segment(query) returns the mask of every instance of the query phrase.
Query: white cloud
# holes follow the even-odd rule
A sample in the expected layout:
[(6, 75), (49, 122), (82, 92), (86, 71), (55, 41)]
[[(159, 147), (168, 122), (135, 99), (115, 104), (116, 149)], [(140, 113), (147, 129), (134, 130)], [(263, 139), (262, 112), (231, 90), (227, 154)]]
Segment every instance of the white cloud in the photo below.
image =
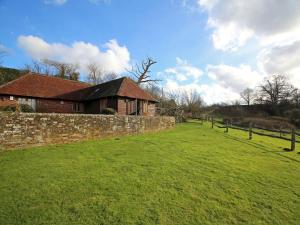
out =
[(222, 64), (218, 65), (209, 65), (206, 67), (206, 71), (209, 77), (217, 84), (223, 87), (224, 88), (229, 89), (236, 93), (239, 93), (246, 88), (253, 88), (259, 84), (262, 80), (263, 76), (257, 72), (251, 69), (251, 67), (247, 65), (241, 65), (238, 67), (231, 66)]
[(45, 5), (46, 4), (61, 5), (65, 4), (67, 1), (68, 0), (44, 0)]
[(255, 36), (257, 38), (263, 43), (270, 43), (281, 40), (281, 41), (292, 40), (300, 38), (300, 13), (299, 15), (300, 5), (298, 0), (253, 0), (249, 1), (233, 0), (198, 0), (198, 4), (207, 12), (209, 17), (208, 22), (208, 26), (214, 29), (212, 37), (215, 48), (223, 50), (235, 50), (239, 47), (244, 45), (250, 38)]
[(300, 41), (296, 41), (288, 44), (283, 45), (273, 46), (269, 48), (264, 49), (259, 53), (258, 58), (258, 66), (261, 71), (268, 75), (277, 74), (282, 74), (287, 76), (294, 85), (300, 88)]
[(237, 67), (222, 64), (216, 65), (207, 65), (205, 72), (205, 79), (199, 79), (204, 77), (202, 70), (196, 67), (191, 66), (187, 61), (177, 58), (177, 66), (164, 70), (164, 74), (168, 75), (166, 81), (165, 87), (166, 91), (176, 92), (181, 91), (186, 91), (197, 90), (207, 104), (210, 104), (224, 102), (229, 103), (236, 100), (239, 100), (240, 96), (240, 92), (247, 88), (254, 88), (263, 80), (263, 75), (253, 69), (248, 65), (241, 65)]
[(185, 81), (191, 78), (195, 81), (198, 81), (203, 73), (203, 71), (198, 68), (191, 65), (186, 61), (188, 60), (184, 60), (178, 57), (176, 59), (176, 66), (171, 68), (165, 69), (164, 72), (166, 74), (169, 76), (173, 76), (176, 77), (177, 80), (181, 81)]
[(178, 82), (175, 80), (171, 79), (167, 79), (165, 87), (166, 92), (176, 92), (176, 93), (185, 91), (189, 92), (192, 90), (196, 91), (199, 93), (206, 104), (210, 104), (226, 102), (227, 103), (237, 100), (240, 98), (239, 94), (234, 92), (230, 89), (229, 88), (225, 88), (215, 83), (216, 84), (206, 84), (192, 83), (183, 85)]
[(34, 36), (18, 36), (18, 43), (19, 47), (23, 49), (29, 56), (36, 60), (49, 59), (56, 60), (68, 63), (79, 64), (81, 72), (86, 73), (87, 71), (87, 65), (90, 63), (95, 63), (99, 65), (104, 71), (118, 73), (124, 72), (128, 67), (129, 69), (130, 54), (128, 50), (125, 46), (120, 46), (116, 40), (111, 40), (104, 45), (105, 49), (103, 50), (97, 46), (90, 43), (79, 41), (74, 42), (72, 45), (67, 45), (59, 43), (48, 43), (44, 40), (38, 37)]

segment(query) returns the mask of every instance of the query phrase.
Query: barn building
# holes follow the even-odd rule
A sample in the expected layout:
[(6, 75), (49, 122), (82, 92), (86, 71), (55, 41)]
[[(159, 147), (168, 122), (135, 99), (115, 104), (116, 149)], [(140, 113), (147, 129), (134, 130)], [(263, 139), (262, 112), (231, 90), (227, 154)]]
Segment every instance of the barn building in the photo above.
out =
[(26, 104), (31, 106), (36, 112), (55, 113), (79, 113), (100, 114), (105, 108), (112, 108), (120, 115), (132, 115), (155, 116), (155, 104), (158, 102), (151, 95), (140, 87), (132, 80), (130, 78), (124, 77), (97, 85), (92, 86), (86, 83), (82, 82), (67, 80), (55, 77), (29, 73), (0, 87), (0, 101), (5, 102), (13, 101), (19, 104)]

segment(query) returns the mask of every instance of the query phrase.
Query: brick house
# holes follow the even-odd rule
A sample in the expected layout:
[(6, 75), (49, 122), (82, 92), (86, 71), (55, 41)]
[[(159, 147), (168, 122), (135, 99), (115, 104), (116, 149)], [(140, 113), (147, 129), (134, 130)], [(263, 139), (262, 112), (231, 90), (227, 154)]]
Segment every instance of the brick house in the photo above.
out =
[(136, 115), (155, 116), (155, 104), (157, 101), (147, 92), (141, 88), (132, 80), (130, 78), (124, 77), (101, 84), (93, 86), (83, 82), (73, 81), (49, 76), (34, 74), (26, 74), (17, 79), (0, 86), (0, 101), (16, 101), (20, 104), (26, 104), (31, 106), (36, 112), (59, 113), (81, 113), (100, 114), (104, 108), (114, 108), (119, 115)]

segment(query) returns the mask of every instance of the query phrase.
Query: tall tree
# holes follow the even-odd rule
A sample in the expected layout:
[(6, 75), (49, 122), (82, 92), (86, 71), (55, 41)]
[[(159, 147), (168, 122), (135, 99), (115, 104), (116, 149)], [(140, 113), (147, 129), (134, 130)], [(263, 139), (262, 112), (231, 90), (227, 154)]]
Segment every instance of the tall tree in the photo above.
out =
[(184, 91), (181, 98), (182, 100), (182, 104), (186, 112), (192, 113), (194, 115), (199, 114), (201, 110), (202, 106), (203, 108), (204, 103), (199, 93), (195, 90), (190, 90), (192, 91)]
[(289, 83), (286, 77), (282, 75), (274, 75), (264, 80), (263, 84), (259, 86), (259, 91), (258, 96), (261, 100), (263, 103), (268, 104), (275, 106), (281, 103), (287, 102), (290, 101), (293, 95), (296, 91), (295, 87)]
[(161, 81), (157, 79), (152, 79), (150, 74), (151, 72), (150, 67), (157, 63), (156, 61), (149, 57), (147, 59), (142, 61), (140, 65), (138, 64), (135, 65), (129, 72), (133, 75), (136, 80), (136, 83), (139, 85), (143, 83), (147, 83)]
[(55, 68), (56, 72), (56, 76), (66, 79), (75, 80), (79, 80), (80, 73), (78, 72), (79, 66), (78, 64), (65, 63), (47, 59), (46, 59), (42, 61), (44, 64), (52, 67)]
[(88, 82), (94, 85), (106, 82), (117, 78), (117, 75), (113, 73), (109, 73), (102, 69), (98, 64), (94, 63), (90, 63), (87, 67), (88, 71)]
[(51, 76), (55, 75), (56, 71), (54, 70), (56, 69), (51, 66), (40, 61), (35, 61), (35, 60), (30, 64), (25, 64), (25, 66), (24, 70), (33, 73), (43, 74), (46, 75)]
[(247, 88), (240, 93), (241, 98), (245, 104), (246, 103), (249, 107), (250, 103), (251, 105), (253, 101), (255, 96), (254, 95), (254, 90), (249, 88)]

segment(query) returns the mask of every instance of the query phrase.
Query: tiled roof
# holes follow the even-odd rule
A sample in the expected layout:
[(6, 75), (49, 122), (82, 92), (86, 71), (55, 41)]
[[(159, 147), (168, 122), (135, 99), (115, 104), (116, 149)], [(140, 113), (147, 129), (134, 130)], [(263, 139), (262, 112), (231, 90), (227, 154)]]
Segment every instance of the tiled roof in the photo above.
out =
[(26, 74), (17, 79), (7, 83), (7, 84), (0, 86), (0, 94), (13, 95), (31, 97), (48, 98), (70, 100), (77, 100), (81, 97), (80, 93), (66, 96), (66, 98), (60, 97), (67, 93), (69, 93), (89, 87), (90, 85), (86, 83), (75, 81), (67, 80), (55, 77), (35, 74)]
[(78, 100), (82, 101), (89, 100), (94, 100), (99, 99), (105, 97), (117, 96), (126, 97), (151, 101), (158, 102), (149, 93), (145, 91), (141, 88), (132, 80), (130, 78), (124, 77), (94, 86), (90, 86), (89, 84), (81, 82), (67, 80), (55, 77), (48, 76), (35, 74), (27, 74), (0, 87), (0, 94), (21, 96), (32, 97), (47, 98), (67, 100)]
[(88, 95), (84, 98), (87, 100), (92, 100), (101, 98), (105, 97), (114, 96), (126, 97), (151, 101), (157, 102), (157, 100), (153, 98), (150, 94), (138, 86), (134, 81), (129, 78), (125, 77), (124, 77), (104, 83), (94, 86), (87, 88), (89, 91)]

